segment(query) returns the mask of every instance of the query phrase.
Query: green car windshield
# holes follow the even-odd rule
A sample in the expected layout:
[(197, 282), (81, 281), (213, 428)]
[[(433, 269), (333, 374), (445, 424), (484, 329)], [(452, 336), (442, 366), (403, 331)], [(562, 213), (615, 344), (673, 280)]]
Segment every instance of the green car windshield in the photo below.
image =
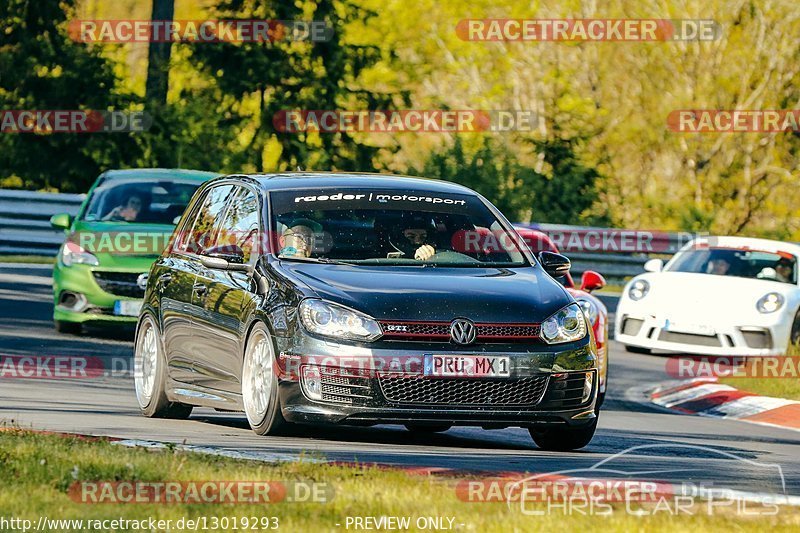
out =
[(169, 180), (144, 178), (135, 180), (112, 180), (95, 188), (82, 218), (87, 221), (111, 221), (119, 223), (137, 223), (174, 225), (183, 213), (195, 191), (201, 183), (195, 180)]

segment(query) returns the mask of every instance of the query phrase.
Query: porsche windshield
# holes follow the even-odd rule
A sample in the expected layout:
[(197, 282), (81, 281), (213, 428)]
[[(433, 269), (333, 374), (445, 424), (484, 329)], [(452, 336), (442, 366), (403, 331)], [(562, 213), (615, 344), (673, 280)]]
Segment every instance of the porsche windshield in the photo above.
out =
[(678, 254), (665, 270), (675, 272), (701, 273), (705, 274), (770, 280), (787, 283), (797, 283), (797, 261), (794, 255), (787, 253), (776, 253), (761, 251), (727, 248), (706, 248), (704, 249), (689, 249)]
[(333, 261), (364, 264), (474, 266), (525, 266), (529, 264), (519, 249), (518, 235), (509, 233), (486, 205), (477, 197), (470, 195), (421, 191), (373, 190), (337, 188), (329, 189), (279, 191), (270, 193), (272, 228), (278, 240), (278, 257), (302, 261)]

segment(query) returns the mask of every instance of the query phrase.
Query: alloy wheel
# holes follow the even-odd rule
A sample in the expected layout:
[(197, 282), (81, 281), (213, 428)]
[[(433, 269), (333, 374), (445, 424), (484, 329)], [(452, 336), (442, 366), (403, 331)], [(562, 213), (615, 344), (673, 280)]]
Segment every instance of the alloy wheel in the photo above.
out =
[(134, 375), (136, 394), (139, 405), (143, 408), (147, 407), (150, 403), (154, 393), (158, 362), (158, 341), (155, 329), (148, 318), (142, 324), (142, 330), (137, 341), (134, 362)]
[(244, 363), (243, 376), (243, 399), (246, 415), (251, 425), (256, 426), (263, 422), (269, 410), (272, 392), (273, 376), (273, 354), (270, 340), (261, 331), (257, 331), (249, 343)]

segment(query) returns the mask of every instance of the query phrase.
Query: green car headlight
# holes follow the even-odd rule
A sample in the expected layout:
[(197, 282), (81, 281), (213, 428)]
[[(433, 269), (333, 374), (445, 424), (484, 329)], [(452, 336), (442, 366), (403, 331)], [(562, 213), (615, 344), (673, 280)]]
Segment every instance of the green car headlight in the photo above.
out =
[(84, 264), (92, 266), (100, 265), (98, 259), (92, 254), (83, 249), (82, 247), (75, 243), (68, 240), (62, 247), (60, 255), (62, 263), (66, 266), (71, 266), (75, 264)]

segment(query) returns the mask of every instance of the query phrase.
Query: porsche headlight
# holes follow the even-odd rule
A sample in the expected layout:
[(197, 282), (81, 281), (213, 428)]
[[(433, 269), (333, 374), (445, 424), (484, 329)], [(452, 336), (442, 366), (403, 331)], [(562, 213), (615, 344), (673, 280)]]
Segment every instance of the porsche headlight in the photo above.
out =
[(632, 283), (628, 290), (628, 295), (632, 300), (637, 301), (642, 299), (649, 293), (650, 285), (646, 280), (640, 279)]
[(579, 340), (585, 337), (587, 333), (587, 329), (586, 320), (583, 312), (577, 303), (572, 303), (552, 315), (543, 322), (541, 326), (541, 333), (543, 340), (549, 344), (554, 344), (574, 341)]
[(70, 266), (74, 264), (84, 264), (92, 266), (100, 265), (98, 259), (92, 254), (83, 249), (81, 246), (71, 241), (66, 241), (62, 247), (61, 252), (61, 261), (66, 266)]
[(587, 299), (580, 298), (576, 299), (576, 303), (580, 306), (590, 323), (590, 324), (594, 325), (597, 321), (599, 312), (597, 307), (595, 303)]
[(368, 316), (335, 304), (316, 299), (305, 299), (299, 306), (300, 317), (303, 324), (310, 332), (324, 336), (350, 340), (373, 341), (382, 335), (381, 327), (375, 320)]
[(778, 293), (772, 292), (765, 295), (758, 300), (756, 306), (759, 312), (767, 314), (772, 313), (780, 309), (783, 305), (785, 301), (784, 297)]

